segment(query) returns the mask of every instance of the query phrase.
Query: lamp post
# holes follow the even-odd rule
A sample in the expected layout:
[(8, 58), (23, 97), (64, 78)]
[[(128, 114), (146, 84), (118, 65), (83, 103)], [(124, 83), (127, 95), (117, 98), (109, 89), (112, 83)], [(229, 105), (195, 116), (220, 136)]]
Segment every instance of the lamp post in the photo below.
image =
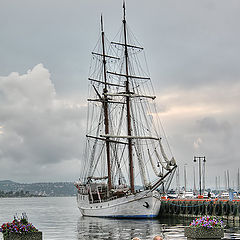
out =
[(198, 161), (199, 163), (199, 183), (200, 191), (199, 192), (201, 196), (201, 161), (202, 159), (205, 164), (206, 160), (205, 156), (201, 157), (197, 157), (195, 155), (193, 161), (196, 162)]
[(184, 164), (184, 189), (186, 193), (187, 187), (187, 179), (186, 166), (188, 164)]

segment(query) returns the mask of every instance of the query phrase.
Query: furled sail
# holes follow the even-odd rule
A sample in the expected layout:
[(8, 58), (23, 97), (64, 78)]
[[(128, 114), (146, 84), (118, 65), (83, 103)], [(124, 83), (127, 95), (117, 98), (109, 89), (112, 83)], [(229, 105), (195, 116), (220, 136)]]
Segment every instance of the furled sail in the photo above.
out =
[(156, 149), (155, 148), (155, 153), (159, 161), (159, 162), (164, 169), (168, 171), (171, 170), (170, 165), (171, 164), (166, 163), (168, 164), (164, 164), (161, 158)]
[(162, 172), (157, 170), (157, 169), (154, 163), (151, 155), (149, 150), (148, 148), (148, 153), (150, 162), (153, 170), (156, 176), (159, 177), (163, 176)]
[(171, 158), (171, 160), (168, 159), (166, 155), (163, 147), (161, 141), (161, 137), (159, 141), (162, 157), (163, 155), (163, 158), (167, 164), (167, 165), (171, 166), (175, 166), (176, 165), (176, 161), (174, 157)]
[(163, 158), (166, 163), (170, 165), (170, 162), (166, 155), (161, 142), (161, 138), (159, 141), (161, 153)]
[(147, 181), (145, 168), (144, 167), (143, 161), (140, 149), (139, 150), (139, 146), (137, 143), (135, 147), (136, 148), (136, 152), (138, 160), (139, 167), (143, 183), (144, 187), (146, 187), (150, 184)]

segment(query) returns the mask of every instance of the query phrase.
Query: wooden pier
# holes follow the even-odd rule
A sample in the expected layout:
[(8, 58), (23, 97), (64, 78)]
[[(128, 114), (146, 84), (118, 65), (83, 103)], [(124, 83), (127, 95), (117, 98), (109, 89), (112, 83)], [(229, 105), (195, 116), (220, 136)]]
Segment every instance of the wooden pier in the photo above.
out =
[(216, 216), (221, 218), (233, 221), (240, 221), (240, 200), (234, 200), (232, 201), (220, 199), (162, 199), (161, 201), (160, 216), (170, 216), (193, 217), (198, 217), (206, 215), (212, 216)]

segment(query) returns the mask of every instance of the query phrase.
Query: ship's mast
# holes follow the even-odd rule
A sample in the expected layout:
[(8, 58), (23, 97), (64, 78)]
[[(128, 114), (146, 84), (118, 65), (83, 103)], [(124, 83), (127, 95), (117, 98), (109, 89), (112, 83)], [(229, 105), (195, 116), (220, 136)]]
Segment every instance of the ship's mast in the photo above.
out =
[[(109, 121), (108, 106), (108, 102), (107, 91), (108, 93), (107, 84), (107, 77), (106, 64), (105, 45), (104, 36), (103, 21), (102, 14), (101, 16), (101, 29), (102, 43), (102, 47), (103, 65), (104, 83), (103, 96), (104, 94), (103, 100), (104, 118), (105, 129), (105, 133), (106, 135), (109, 134)], [(110, 152), (110, 148), (109, 137), (107, 137), (106, 140), (106, 152), (107, 160), (108, 178), (108, 189), (110, 190), (112, 187), (111, 167)]]
[[(128, 57), (128, 49), (127, 38), (126, 21), (126, 17), (125, 0), (123, 3), (123, 17), (124, 37), (124, 42), (125, 58), (125, 62), (126, 82), (126, 94), (127, 94), (126, 98), (127, 118), (127, 126), (128, 136), (130, 136), (132, 135), (131, 116), (130, 104), (130, 100), (129, 93), (130, 95), (129, 82), (129, 76)], [(133, 162), (133, 158), (132, 141), (132, 137), (128, 138), (128, 148), (129, 160), (129, 164), (130, 184), (130, 189), (133, 194), (134, 192), (134, 181)]]

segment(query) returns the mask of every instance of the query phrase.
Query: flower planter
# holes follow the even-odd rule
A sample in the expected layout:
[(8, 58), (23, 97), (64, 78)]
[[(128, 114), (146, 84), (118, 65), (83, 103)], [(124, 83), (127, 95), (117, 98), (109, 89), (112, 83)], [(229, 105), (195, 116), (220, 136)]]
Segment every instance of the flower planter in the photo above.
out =
[(14, 215), (14, 220), (11, 222), (3, 223), (1, 227), (0, 228), (0, 232), (2, 232), (4, 240), (42, 240), (42, 232), (38, 231), (38, 230), (32, 223), (28, 222), (28, 219), (26, 213), (22, 213), (22, 217), (20, 218), (16, 218)]
[(189, 239), (221, 239), (223, 236), (224, 238), (224, 231), (222, 227), (210, 228), (203, 227), (199, 226), (198, 227), (188, 226), (189, 227), (185, 227), (185, 234), (183, 235)]
[(40, 231), (36, 232), (32, 232), (22, 233), (11, 232), (7, 234), (9, 235), (5, 235), (4, 233), (3, 238), (5, 240), (42, 240), (42, 232), (38, 232)]

